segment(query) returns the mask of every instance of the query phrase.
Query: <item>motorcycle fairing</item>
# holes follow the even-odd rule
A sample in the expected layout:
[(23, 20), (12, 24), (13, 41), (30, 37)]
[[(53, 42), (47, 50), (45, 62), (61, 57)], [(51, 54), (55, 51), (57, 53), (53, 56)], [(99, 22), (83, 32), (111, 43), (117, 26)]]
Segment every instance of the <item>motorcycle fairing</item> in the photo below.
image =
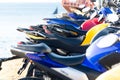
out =
[[(53, 61), (48, 57), (44, 54), (41, 53), (37, 54), (39, 53), (33, 54), (27, 53), (26, 56), (30, 59), (34, 61), (39, 63), (40, 64), (44, 65), (48, 67), (57, 67), (55, 68), (60, 67), (58, 68), (63, 67), (67, 67), (65, 65), (57, 63), (58, 62)], [(48, 54), (50, 53), (45, 53)]]
[(99, 63), (107, 69), (115, 68), (113, 67), (115, 66), (116, 68), (116, 64), (117, 66), (120, 62), (120, 53), (119, 52), (115, 52), (110, 54), (109, 54), (105, 56), (99, 60)]
[(99, 20), (98, 22), (99, 18), (92, 18), (94, 19), (89, 19), (82, 23), (81, 28), (83, 30), (87, 31), (91, 29), (93, 27), (99, 24), (103, 23), (104, 20), (100, 21)]
[[(86, 73), (83, 72), (79, 70), (77, 70), (71, 67), (68, 67), (64, 68), (51, 68), (54, 70), (66, 76), (67, 77), (71, 78), (73, 80), (89, 80), (86, 74)], [(77, 75), (76, 76), (76, 74), (77, 74)]]
[(104, 14), (102, 15), (107, 16), (108, 14), (112, 14), (113, 13), (109, 7), (104, 7), (100, 10), (99, 14)]
[(74, 56), (61, 56), (55, 53), (45, 53), (41, 54), (43, 53), (35, 54), (28, 54), (30, 53), (26, 54), (29, 58), (35, 60), (36, 61), (40, 61), (38, 62), (42, 64), (46, 65), (45, 64), (50, 66), (48, 67), (62, 67), (57, 65), (61, 64), (63, 65), (70, 66), (80, 64), (82, 63), (85, 58), (85, 54), (82, 54)]
[(117, 42), (117, 40), (119, 40), (118, 36), (113, 34), (108, 34), (110, 35), (103, 36), (105, 37), (101, 39), (97, 44), (98, 47), (100, 48), (104, 48), (112, 46), (113, 44)]
[(97, 25), (92, 28), (87, 32), (84, 40), (81, 45), (88, 45), (92, 42), (92, 38), (93, 40), (96, 34), (97, 36), (97, 32), (98, 33), (107, 27), (108, 27), (109, 24), (105, 23)]
[[(53, 59), (51, 58), (47, 55), (52, 53), (46, 53), (44, 54), (46, 56), (43, 56), (43, 54), (41, 54), (40, 55), (38, 54), (34, 55), (36, 54), (29, 54), (28, 52), (27, 57), (28, 57), (34, 62), (38, 64), (43, 65), (50, 68), (50, 70), (54, 70), (58, 72), (59, 73), (60, 73), (65, 76), (70, 78), (70, 79), (74, 80), (78, 79), (77, 80), (81, 79), (79, 80), (83, 79), (81, 80), (89, 80), (87, 79), (92, 80), (94, 80), (97, 76), (101, 74), (101, 72), (99, 72), (93, 69), (91, 69), (88, 67), (82, 66), (81, 64), (83, 63), (76, 65), (78, 64), (69, 66), (62, 65), (58, 62), (55, 60), (54, 61), (50, 59)], [(69, 57), (70, 59), (70, 56)], [(65, 60), (65, 57), (64, 58)], [(37, 60), (38, 59), (40, 60)], [(77, 74), (79, 75), (76, 75)]]
[[(68, 25), (68, 24), (73, 26), (78, 29), (79, 29), (79, 25), (73, 22), (66, 19), (62, 20), (64, 19), (56, 18), (46, 18), (43, 20), (46, 20), (48, 24), (63, 24)], [(83, 24), (81, 23), (85, 21), (84, 20), (80, 20), (82, 21), (79, 23)]]
[(103, 37), (100, 37), (100, 38), (96, 40), (96, 41), (92, 43), (90, 47), (88, 47), (88, 49), (86, 51), (86, 56), (87, 60), (94, 66), (89, 66), (92, 68), (102, 72), (106, 71), (107, 69), (99, 63), (100, 59), (106, 56), (107, 55), (111, 54), (117, 51), (119, 53), (120, 52), (119, 48), (120, 46), (120, 42), (118, 40), (112, 45), (108, 47), (102, 48), (98, 47), (97, 44), (101, 39)]

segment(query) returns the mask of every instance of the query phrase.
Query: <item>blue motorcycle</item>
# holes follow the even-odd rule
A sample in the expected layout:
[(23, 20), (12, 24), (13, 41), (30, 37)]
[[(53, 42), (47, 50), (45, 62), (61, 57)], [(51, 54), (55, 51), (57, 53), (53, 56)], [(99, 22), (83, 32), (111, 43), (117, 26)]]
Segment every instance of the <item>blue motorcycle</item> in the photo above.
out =
[[(39, 44), (18, 44), (18, 45), (11, 48), (11, 50), (12, 54), (26, 59), (25, 63), (26, 65), (30, 60), (31, 64), (31, 65), (28, 71), (27, 76), (26, 78), (19, 79), (21, 80), (32, 79), (33, 73), (35, 73), (34, 78), (37, 78), (32, 80), (45, 80), (45, 78), (53, 80), (93, 80), (102, 73), (106, 71), (116, 64), (120, 62), (120, 35), (119, 33), (113, 34), (111, 33), (109, 34), (99, 38), (95, 41), (87, 48), (86, 53), (79, 54), (71, 56), (63, 56), (53, 52), (51, 50), (47, 45), (43, 43)], [(19, 72), (23, 71), (24, 68), (25, 70), (25, 65), (19, 70)]]

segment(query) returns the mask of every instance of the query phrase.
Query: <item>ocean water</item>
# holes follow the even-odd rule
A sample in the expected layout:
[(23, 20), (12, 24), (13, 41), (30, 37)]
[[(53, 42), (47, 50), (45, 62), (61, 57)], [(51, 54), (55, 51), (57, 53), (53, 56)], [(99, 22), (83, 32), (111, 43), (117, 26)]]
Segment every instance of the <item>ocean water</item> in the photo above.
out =
[(42, 20), (43, 18), (54, 17), (53, 13), (56, 8), (57, 7), (58, 7), (58, 11), (59, 13), (64, 12), (66, 12), (62, 6), (61, 7), (61, 3), (0, 3), (0, 58), (7, 57), (8, 57), (12, 56), (10, 50), (11, 45), (13, 45), (20, 41), (25, 40), (26, 40), (25, 38), (25, 34), (22, 33), (17, 31), (16, 29), (19, 27), (29, 27), (31, 25), (37, 25), (42, 23)]

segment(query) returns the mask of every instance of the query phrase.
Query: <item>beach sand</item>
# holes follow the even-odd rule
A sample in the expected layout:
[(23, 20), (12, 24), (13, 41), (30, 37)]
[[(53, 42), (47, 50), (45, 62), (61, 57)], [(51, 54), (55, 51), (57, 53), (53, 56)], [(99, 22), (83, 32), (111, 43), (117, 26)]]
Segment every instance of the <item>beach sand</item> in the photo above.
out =
[(23, 77), (25, 77), (26, 73), (28, 69), (29, 64), (27, 67), (23, 72), (21, 75), (19, 75), (17, 74), (18, 70), (22, 67), (23, 61), (22, 63), (23, 59), (16, 59), (14, 60), (7, 61), (2, 63), (2, 70), (0, 72), (0, 80), (17, 80)]
[[(0, 80), (17, 80), (26, 76), (27, 71), (30, 64), (29, 63), (26, 69), (25, 69), (21, 75), (19, 75), (17, 74), (18, 70), (22, 67), (23, 61), (22, 63), (23, 59), (14, 59), (16, 60), (12, 60), (4, 62), (3, 62), (2, 66), (2, 70), (0, 72)], [(99, 76), (96, 80), (120, 80), (120, 65), (118, 66), (113, 69), (107, 71), (103, 74)]]
[(112, 69), (109, 70), (99, 76), (96, 80), (120, 80), (120, 65), (118, 65)]

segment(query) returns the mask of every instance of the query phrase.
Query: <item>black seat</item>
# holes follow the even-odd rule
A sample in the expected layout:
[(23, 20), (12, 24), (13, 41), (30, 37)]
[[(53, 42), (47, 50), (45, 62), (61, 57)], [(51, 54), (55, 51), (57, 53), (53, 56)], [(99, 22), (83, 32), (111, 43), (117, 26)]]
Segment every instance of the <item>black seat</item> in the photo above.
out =
[(26, 28), (19, 28), (21, 27), (17, 28), (17, 30), (21, 32), (28, 31), (34, 31)]
[(62, 42), (67, 44), (71, 46), (81, 46), (79, 45), (83, 42), (84, 38), (85, 35), (79, 37), (73, 38), (75, 37), (71, 38), (70, 38), (62, 36), (55, 34), (54, 35), (55, 37)]
[(45, 43), (41, 43), (39, 44), (21, 44), (17, 45), (17, 47), (15, 48), (20, 49), (34, 52), (47, 52), (47, 53), (51, 52), (51, 50)]
[(86, 34), (88, 32), (86, 31), (85, 31), (77, 29), (71, 25), (59, 24), (53, 24), (48, 26), (49, 30), (53, 33), (57, 33), (58, 32), (57, 29), (59, 29), (64, 30), (69, 32), (70, 31), (77, 33), (77, 36), (81, 36)]
[(83, 59), (84, 61), (85, 55), (86, 54), (81, 54), (73, 56), (62, 56), (55, 53), (49, 53), (47, 54), (46, 54), (49, 58), (59, 63), (66, 65), (76, 65), (82, 63)]
[(61, 41), (58, 39), (40, 39), (42, 40), (38, 39), (40, 40), (34, 40), (37, 44), (44, 43), (48, 45), (49, 47), (50, 45), (50, 49), (51, 47), (53, 52), (54, 50), (53, 49), (57, 50), (55, 49), (61, 49), (68, 52), (69, 53), (85, 53), (85, 52), (89, 45), (81, 46), (78, 44), (78, 46), (75, 46), (69, 43), (70, 44), (63, 42), (65, 41)]

